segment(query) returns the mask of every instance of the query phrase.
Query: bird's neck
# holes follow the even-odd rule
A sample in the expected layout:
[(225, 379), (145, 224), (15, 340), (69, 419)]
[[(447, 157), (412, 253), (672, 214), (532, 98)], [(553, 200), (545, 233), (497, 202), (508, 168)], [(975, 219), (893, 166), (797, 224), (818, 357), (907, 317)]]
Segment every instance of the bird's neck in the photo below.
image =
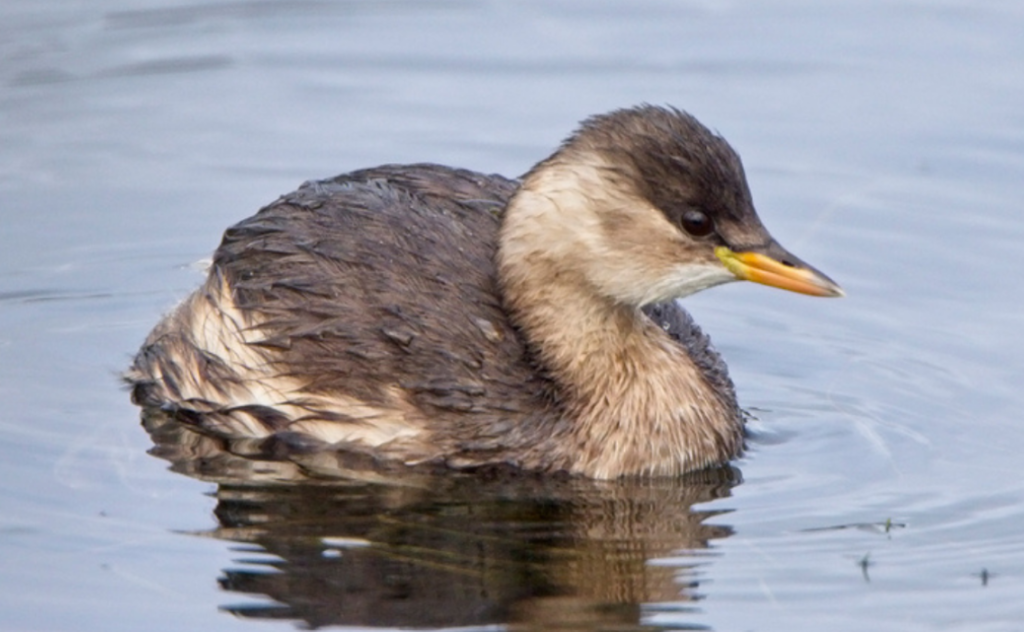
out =
[(499, 243), (498, 266), (506, 305), (532, 352), (556, 385), (567, 424), (566, 436), (556, 437), (549, 449), (565, 451), (570, 470), (600, 479), (632, 474), (672, 475), (729, 459), (740, 450), (741, 428), (734, 410), (723, 402), (693, 359), (636, 306), (625, 305), (600, 295), (587, 282), (587, 272), (573, 267), (572, 240), (584, 239), (585, 222), (566, 226), (564, 210), (582, 202), (573, 195), (573, 188), (540, 187), (529, 178), (507, 207)]

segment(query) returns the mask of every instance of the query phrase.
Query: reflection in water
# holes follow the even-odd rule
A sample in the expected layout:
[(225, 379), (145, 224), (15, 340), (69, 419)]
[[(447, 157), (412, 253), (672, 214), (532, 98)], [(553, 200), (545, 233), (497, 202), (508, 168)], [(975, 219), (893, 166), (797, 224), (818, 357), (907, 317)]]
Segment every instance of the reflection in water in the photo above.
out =
[(157, 444), (153, 453), (172, 462), (175, 471), (218, 483), (216, 512), (220, 525), (210, 535), (244, 544), (238, 567), (226, 569), (220, 583), (225, 590), (269, 597), (273, 603), (229, 606), (224, 609), (245, 618), (297, 620), (310, 627), (345, 625), (430, 628), (504, 623), (522, 630), (661, 630), (645, 616), (668, 611), (672, 629), (686, 629), (680, 624), (699, 597), (697, 567), (706, 561), (708, 540), (729, 536), (730, 528), (703, 524), (715, 512), (692, 510), (693, 504), (727, 496), (739, 473), (728, 467), (680, 479), (607, 483), (565, 478), (543, 478), (504, 471), (481, 475), (389, 473), (385, 482), (379, 469), (354, 471), (335, 454), (316, 453), (283, 460), (244, 458), (228, 452), (221, 441), (198, 435), (159, 414), (145, 413), (144, 422)]

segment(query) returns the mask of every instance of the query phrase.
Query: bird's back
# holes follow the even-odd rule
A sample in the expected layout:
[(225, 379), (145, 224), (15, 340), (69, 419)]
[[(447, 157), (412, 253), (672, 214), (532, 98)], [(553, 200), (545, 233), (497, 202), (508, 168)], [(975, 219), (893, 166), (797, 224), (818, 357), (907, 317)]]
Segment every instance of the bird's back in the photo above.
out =
[(215, 269), (232, 289), (237, 308), (263, 321), (264, 342), (290, 374), (315, 393), (345, 392), (371, 405), (380, 404), (382, 386), (395, 384), (411, 397), (416, 406), (435, 414), (482, 404), (471, 397), (487, 385), (496, 397), (499, 384), (526, 377), (522, 349), (502, 310), (492, 261), (500, 213), (516, 184), (506, 179), (432, 166), (386, 167), (353, 173), (330, 180), (309, 183), (227, 231), (214, 260)]

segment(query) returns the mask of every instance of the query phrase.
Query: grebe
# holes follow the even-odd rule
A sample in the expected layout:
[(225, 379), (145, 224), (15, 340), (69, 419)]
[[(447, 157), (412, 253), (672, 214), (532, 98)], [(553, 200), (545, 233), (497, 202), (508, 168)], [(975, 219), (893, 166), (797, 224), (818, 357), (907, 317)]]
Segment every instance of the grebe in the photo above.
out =
[(725, 365), (706, 337), (673, 300), (739, 278), (816, 296), (842, 296), (840, 286), (781, 247), (767, 232), (755, 212), (740, 159), (726, 141), (680, 110), (645, 105), (588, 118), (556, 151), (518, 180), (429, 164), (380, 166), (306, 184), (225, 231), (205, 284), (164, 319), (147, 338), (127, 375), (137, 405), (160, 409), (201, 432), (230, 440), (290, 437), (383, 462), (468, 468), (496, 465), (606, 479), (634, 475), (674, 475), (723, 463), (741, 452), (744, 424)]

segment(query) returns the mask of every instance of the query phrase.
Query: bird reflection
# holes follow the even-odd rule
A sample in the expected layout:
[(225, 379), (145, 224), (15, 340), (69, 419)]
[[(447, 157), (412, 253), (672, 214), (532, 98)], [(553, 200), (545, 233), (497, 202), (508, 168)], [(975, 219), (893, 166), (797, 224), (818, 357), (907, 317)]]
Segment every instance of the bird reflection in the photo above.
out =
[(693, 505), (728, 496), (740, 475), (731, 467), (707, 471), (686, 478), (603, 482), (565, 477), (551, 478), (498, 470), (465, 475), (381, 471), (347, 462), (336, 453), (313, 453), (275, 461), (272, 454), (244, 455), (247, 447), (200, 435), (157, 413), (148, 413), (143, 422), (155, 440), (154, 454), (171, 462), (173, 470), (218, 484), (216, 516), (220, 524), (206, 535), (238, 543), (238, 558), (219, 580), (223, 590), (268, 600), (222, 607), (226, 611), (243, 618), (290, 620), (310, 628), (340, 625), (380, 627), (431, 628), (503, 624), (514, 630), (632, 630), (689, 629), (697, 613), (702, 569), (712, 559), (707, 550), (710, 540), (730, 536), (731, 528), (705, 523), (721, 511), (695, 510)]

